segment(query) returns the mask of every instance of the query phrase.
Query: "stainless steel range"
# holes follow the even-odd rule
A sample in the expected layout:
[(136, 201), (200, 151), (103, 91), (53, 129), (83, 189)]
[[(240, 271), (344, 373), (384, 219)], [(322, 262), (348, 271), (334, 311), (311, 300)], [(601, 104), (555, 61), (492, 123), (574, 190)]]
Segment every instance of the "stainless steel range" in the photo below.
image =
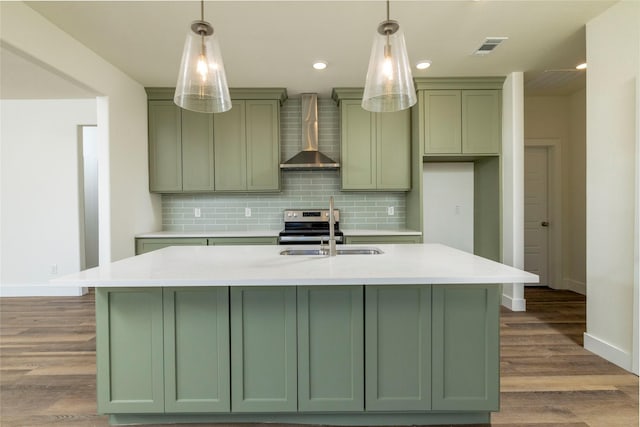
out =
[[(291, 245), (300, 244), (320, 244), (329, 240), (330, 236), (330, 232), (329, 209), (316, 209), (312, 210), (284, 210), (284, 230), (279, 233), (279, 243)], [(342, 244), (344, 240), (344, 235), (339, 229), (339, 209), (333, 209), (334, 214), (335, 224), (334, 229), (336, 244)]]

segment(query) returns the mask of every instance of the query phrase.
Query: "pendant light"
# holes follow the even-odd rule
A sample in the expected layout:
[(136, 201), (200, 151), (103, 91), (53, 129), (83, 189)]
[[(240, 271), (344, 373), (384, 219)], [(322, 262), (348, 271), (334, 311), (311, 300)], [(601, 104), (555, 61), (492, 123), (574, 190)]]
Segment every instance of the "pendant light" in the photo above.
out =
[(417, 99), (405, 44), (404, 35), (397, 22), (389, 19), (389, 0), (387, 0), (387, 20), (380, 23), (374, 36), (374, 41), (367, 73), (362, 105), (365, 110), (376, 112), (395, 112), (409, 108), (416, 103)]
[(174, 100), (175, 104), (184, 109), (204, 113), (218, 113), (230, 110), (232, 106), (221, 53), (214, 30), (210, 23), (204, 21), (204, 0), (201, 0), (201, 19), (192, 23), (185, 42)]

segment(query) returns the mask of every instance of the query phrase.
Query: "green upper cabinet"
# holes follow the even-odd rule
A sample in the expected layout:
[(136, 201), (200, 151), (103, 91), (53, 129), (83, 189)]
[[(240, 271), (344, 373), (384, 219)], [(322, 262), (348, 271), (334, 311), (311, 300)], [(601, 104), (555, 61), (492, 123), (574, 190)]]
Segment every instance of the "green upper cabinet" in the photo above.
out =
[(217, 185), (215, 189), (226, 191), (239, 191), (246, 190), (246, 160), (245, 101), (232, 101), (233, 106), (231, 110), (214, 115), (215, 162), (215, 176)]
[(221, 192), (267, 192), (280, 191), (280, 137), (279, 132), (280, 106), (286, 99), (286, 89), (230, 89), (234, 107), (226, 113), (210, 114), (198, 113), (180, 109), (172, 102), (173, 88), (147, 88), (149, 116), (149, 163), (150, 191), (162, 193)]
[(501, 145), (502, 83), (504, 78), (477, 78), (471, 79), (463, 78), (437, 79), (415, 79), (418, 90), (418, 101), (417, 105), (419, 121), (418, 126), (418, 134), (423, 146), (423, 155), (499, 155)]
[(215, 165), (216, 191), (244, 191), (280, 191), (280, 176), (279, 157), (280, 153), (279, 132), (279, 102), (274, 100), (233, 100), (233, 107), (230, 111), (214, 115)]
[(149, 160), (149, 184), (151, 192), (182, 192), (182, 158), (181, 135), (181, 117), (180, 110), (172, 101), (162, 100), (150, 100), (148, 104)]
[(213, 120), (211, 114), (202, 114), (180, 109), (172, 101), (160, 100), (150, 100), (148, 104), (149, 124), (149, 150), (150, 190), (156, 192), (179, 192), (214, 191), (214, 181), (213, 168), (214, 164), (213, 137)]
[(410, 157), (411, 134), (410, 109), (394, 113), (371, 113), (361, 108), (362, 89), (334, 89), (333, 98), (339, 103), (341, 112), (341, 168), (342, 190), (406, 191), (410, 189)]
[(420, 102), (423, 112), (421, 119), (424, 120), (424, 152), (441, 154), (452, 153), (461, 153), (462, 140), (461, 135), (461, 91), (455, 90), (435, 90), (433, 91), (424, 91), (421, 97)]
[(501, 135), (501, 102), (502, 92), (494, 90), (463, 90), (461, 95), (462, 107), (462, 152), (465, 154), (498, 154), (500, 151)]
[(213, 121), (210, 114), (199, 113), (181, 109), (182, 168), (182, 187), (183, 191), (210, 191), (214, 190), (214, 160)]

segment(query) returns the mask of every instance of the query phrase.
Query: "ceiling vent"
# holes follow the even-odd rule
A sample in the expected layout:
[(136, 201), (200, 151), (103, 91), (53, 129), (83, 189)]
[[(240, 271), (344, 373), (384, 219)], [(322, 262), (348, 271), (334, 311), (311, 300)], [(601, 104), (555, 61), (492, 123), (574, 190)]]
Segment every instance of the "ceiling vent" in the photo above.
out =
[(508, 37), (487, 37), (484, 41), (480, 47), (473, 53), (476, 55), (486, 55), (490, 53), (499, 45), (504, 41), (508, 39)]

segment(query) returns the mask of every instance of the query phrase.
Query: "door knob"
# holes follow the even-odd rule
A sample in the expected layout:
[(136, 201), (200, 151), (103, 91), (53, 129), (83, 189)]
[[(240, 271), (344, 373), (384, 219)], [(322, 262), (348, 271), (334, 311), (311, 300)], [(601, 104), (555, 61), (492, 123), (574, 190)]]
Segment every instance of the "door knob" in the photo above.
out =
[(542, 221), (541, 224), (541, 226), (546, 227), (550, 226), (549, 225), (549, 222), (547, 221)]

